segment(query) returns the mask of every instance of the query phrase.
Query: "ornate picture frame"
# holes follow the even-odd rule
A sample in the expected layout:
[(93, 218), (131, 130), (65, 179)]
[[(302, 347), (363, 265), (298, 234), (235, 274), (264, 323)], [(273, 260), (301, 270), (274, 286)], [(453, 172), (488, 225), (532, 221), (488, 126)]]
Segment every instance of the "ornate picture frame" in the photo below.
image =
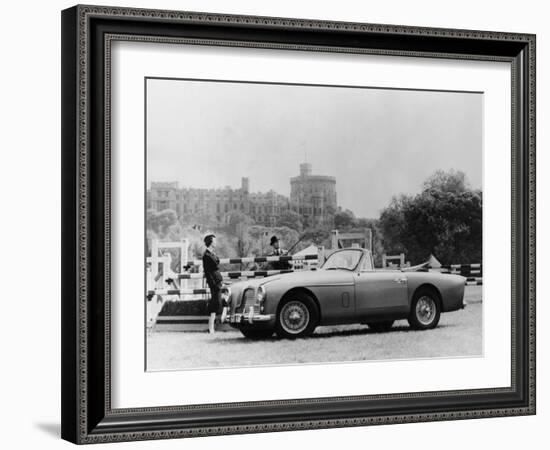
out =
[[(523, 34), (280, 18), (228, 15), (79, 5), (62, 11), (62, 438), (78, 444), (168, 438), (463, 419), (535, 414), (535, 35)], [(350, 396), (342, 396), (212, 404), (200, 404), (116, 409), (112, 407), (111, 302), (111, 184), (115, 175), (111, 171), (111, 45), (117, 41), (129, 41), (210, 46), (310, 51), (321, 52), (507, 62), (511, 67), (511, 196), (512, 200), (511, 223), (511, 385), (506, 387)]]

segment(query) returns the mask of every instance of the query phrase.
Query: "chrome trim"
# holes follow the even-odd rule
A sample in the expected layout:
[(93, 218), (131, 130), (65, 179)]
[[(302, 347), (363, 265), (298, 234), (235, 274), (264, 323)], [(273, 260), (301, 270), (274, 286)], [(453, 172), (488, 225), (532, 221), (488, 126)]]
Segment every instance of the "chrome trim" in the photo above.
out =
[(254, 314), (252, 317), (247, 314), (238, 313), (231, 315), (228, 319), (229, 323), (240, 323), (247, 322), (251, 324), (257, 322), (268, 322), (275, 319), (274, 314)]

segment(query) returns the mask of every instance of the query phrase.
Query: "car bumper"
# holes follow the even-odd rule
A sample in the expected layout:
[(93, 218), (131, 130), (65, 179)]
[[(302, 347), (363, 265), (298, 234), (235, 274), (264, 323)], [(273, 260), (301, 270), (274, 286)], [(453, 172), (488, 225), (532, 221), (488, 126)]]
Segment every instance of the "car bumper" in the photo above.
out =
[(229, 324), (244, 324), (265, 323), (274, 321), (275, 317), (273, 314), (258, 314), (252, 311), (247, 314), (237, 313), (233, 314), (228, 318)]

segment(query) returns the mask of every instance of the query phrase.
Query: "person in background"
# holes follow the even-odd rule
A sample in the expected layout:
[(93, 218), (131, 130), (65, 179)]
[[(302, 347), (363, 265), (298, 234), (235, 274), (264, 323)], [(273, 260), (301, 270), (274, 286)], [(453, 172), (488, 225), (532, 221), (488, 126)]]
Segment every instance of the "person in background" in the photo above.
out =
[(208, 302), (209, 324), (209, 333), (213, 334), (215, 331), (215, 325), (216, 315), (222, 312), (221, 290), (222, 286), (223, 278), (219, 270), (219, 259), (215, 252), (216, 238), (214, 234), (208, 234), (204, 239), (204, 243), (206, 247), (202, 260), (203, 264), (204, 275), (211, 294), (211, 298)]
[[(284, 256), (288, 252), (282, 249), (278, 237), (274, 235), (272, 236), (270, 241), (270, 245), (273, 249), (269, 256)], [(292, 268), (291, 262), (287, 261), (273, 261), (270, 266), (274, 270), (288, 270)]]

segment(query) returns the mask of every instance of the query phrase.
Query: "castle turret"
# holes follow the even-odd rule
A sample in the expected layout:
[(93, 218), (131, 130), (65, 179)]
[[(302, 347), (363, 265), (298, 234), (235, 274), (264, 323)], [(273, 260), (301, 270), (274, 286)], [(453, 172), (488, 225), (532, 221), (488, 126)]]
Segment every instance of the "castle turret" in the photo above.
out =
[(300, 175), (295, 177), (291, 178), (291, 195), (290, 199), (292, 209), (303, 217), (307, 218), (311, 220), (310, 225), (316, 223), (320, 224), (331, 225), (337, 208), (336, 191), (336, 180), (333, 176), (317, 175), (312, 175), (312, 167), (310, 163), (302, 163), (300, 166)]
[(300, 164), (300, 176), (305, 177), (310, 176), (312, 171), (312, 167), (310, 163), (304, 163)]

